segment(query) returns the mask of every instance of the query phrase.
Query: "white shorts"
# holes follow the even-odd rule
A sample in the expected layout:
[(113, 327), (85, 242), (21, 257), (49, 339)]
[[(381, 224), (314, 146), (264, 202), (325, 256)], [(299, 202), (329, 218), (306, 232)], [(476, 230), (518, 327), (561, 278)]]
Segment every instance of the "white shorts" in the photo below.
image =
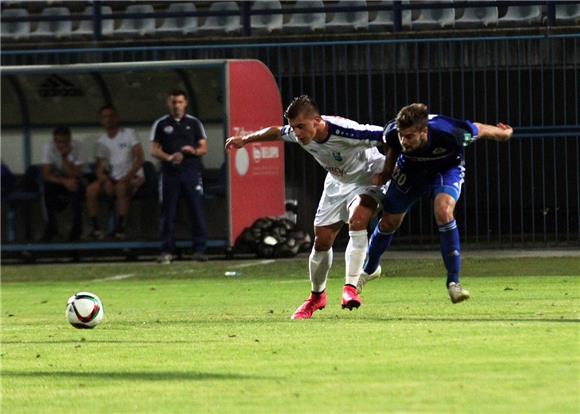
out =
[(377, 210), (382, 207), (382, 200), (388, 186), (388, 184), (382, 187), (371, 185), (366, 186), (356, 183), (345, 184), (338, 181), (328, 174), (325, 181), (324, 190), (319, 202), (314, 221), (314, 226), (326, 226), (341, 222), (348, 223), (349, 215), (349, 208), (352, 203), (360, 195), (367, 195), (377, 202)]

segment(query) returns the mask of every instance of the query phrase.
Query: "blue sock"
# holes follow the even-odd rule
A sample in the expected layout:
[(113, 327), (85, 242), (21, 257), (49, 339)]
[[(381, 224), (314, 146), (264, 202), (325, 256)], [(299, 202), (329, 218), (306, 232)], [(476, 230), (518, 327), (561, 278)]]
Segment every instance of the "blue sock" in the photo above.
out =
[(364, 272), (371, 275), (378, 267), (380, 263), (380, 258), (390, 245), (394, 236), (394, 232), (390, 233), (382, 233), (378, 223), (371, 236), (367, 253), (367, 259), (363, 268)]
[(447, 286), (452, 282), (459, 283), (459, 276), (461, 264), (460, 247), (460, 238), (458, 228), (455, 220), (453, 220), (446, 224), (439, 226), (441, 254), (448, 273), (447, 280)]

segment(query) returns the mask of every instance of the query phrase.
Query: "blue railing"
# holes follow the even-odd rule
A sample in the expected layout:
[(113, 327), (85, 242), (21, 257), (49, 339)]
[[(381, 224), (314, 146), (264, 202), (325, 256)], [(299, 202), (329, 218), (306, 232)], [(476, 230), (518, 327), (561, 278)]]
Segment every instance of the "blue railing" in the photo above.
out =
[[(308, 93), (316, 99), (325, 112), (381, 125), (393, 118), (399, 108), (411, 102), (421, 101), (428, 104), (432, 112), (489, 123), (506, 122), (514, 126), (516, 133), (511, 143), (478, 142), (467, 149), (467, 175), (463, 195), (456, 212), (464, 240), (468, 242), (513, 245), (532, 243), (578, 245), (580, 230), (580, 109), (579, 49), (580, 34), (555, 35), (500, 36), (477, 38), (464, 37), (282, 43), (276, 44), (238, 44), (19, 51), (2, 51), (2, 64), (50, 64), (188, 59), (254, 58), (263, 61), (273, 73), (278, 83), (284, 102), (301, 93)], [(299, 199), (301, 227), (310, 228), (325, 174), (307, 154), (292, 145), (287, 150), (287, 196)], [(425, 200), (416, 205), (399, 231), (398, 244), (409, 246), (437, 244), (438, 239), (429, 202)]]

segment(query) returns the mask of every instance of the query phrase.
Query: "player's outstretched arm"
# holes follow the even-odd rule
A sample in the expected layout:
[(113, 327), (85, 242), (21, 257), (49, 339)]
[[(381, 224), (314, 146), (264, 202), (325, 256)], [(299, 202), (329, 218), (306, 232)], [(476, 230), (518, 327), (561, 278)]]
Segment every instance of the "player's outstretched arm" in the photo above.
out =
[(231, 147), (240, 148), (249, 143), (256, 142), (276, 141), (281, 139), (281, 127), (275, 126), (270, 127), (266, 128), (248, 135), (242, 136), (241, 135), (229, 137), (226, 141), (225, 146), (226, 151)]
[(395, 168), (396, 162), (399, 152), (385, 144), (384, 143), (383, 147), (386, 154), (384, 169), (382, 175), (382, 183), (380, 184), (385, 184), (391, 179), (393, 172)]
[(513, 132), (513, 128), (507, 124), (499, 123), (496, 126), (474, 122), (475, 125), (478, 129), (478, 139), (488, 139), (498, 141), (507, 141), (512, 138)]

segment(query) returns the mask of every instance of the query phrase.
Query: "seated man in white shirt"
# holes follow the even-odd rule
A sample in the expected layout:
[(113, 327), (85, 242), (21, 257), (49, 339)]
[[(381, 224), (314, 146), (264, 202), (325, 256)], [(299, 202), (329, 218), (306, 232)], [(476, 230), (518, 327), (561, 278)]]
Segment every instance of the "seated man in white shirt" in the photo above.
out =
[(92, 226), (91, 237), (101, 240), (104, 236), (98, 220), (99, 197), (104, 194), (115, 199), (117, 217), (113, 237), (120, 240), (125, 238), (125, 223), (132, 197), (145, 180), (143, 170), (144, 154), (143, 149), (137, 138), (135, 131), (129, 128), (120, 128), (118, 124), (119, 120), (115, 109), (110, 105), (106, 105), (100, 109), (101, 123), (106, 132), (98, 138), (96, 150), (96, 180), (87, 187), (87, 209)]
[(70, 201), (73, 211), (73, 221), (69, 236), (69, 241), (76, 241), (80, 239), (81, 231), (81, 213), (83, 193), (83, 187), (81, 182), (82, 170), (84, 162), (81, 156), (81, 148), (79, 142), (72, 140), (70, 128), (60, 125), (53, 130), (53, 141), (44, 145), (42, 157), (42, 170), (44, 182), (44, 201), (47, 214), (46, 228), (40, 242), (48, 242), (58, 235), (58, 227), (56, 217), (56, 212), (66, 207)]

